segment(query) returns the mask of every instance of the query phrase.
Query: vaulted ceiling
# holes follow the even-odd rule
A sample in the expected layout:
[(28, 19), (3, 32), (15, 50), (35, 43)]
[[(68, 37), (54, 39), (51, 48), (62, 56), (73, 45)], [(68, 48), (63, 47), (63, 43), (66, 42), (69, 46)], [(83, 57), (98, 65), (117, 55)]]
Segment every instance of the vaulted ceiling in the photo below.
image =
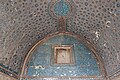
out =
[[(55, 18), (52, 15), (51, 17), (50, 6), (48, 5), (52, 4), (49, 2), (52, 0), (0, 0), (0, 63), (1, 67), (5, 68), (11, 71), (15, 72), (19, 74), (23, 64), (23, 62), (28, 52), (33, 45), (38, 41), (42, 39), (48, 35), (53, 33), (58, 32), (62, 29), (59, 28), (59, 19)], [(74, 6), (73, 15), (70, 15), (70, 18), (67, 17), (65, 21), (66, 25), (66, 29), (65, 30), (66, 32), (70, 32), (75, 34), (84, 36), (87, 39), (94, 45), (98, 53), (101, 57), (104, 63), (106, 72), (108, 76), (112, 76), (116, 73), (119, 73), (116, 75), (120, 75), (119, 70), (120, 72), (120, 0), (66, 0), (68, 1), (72, 1), (75, 3), (71, 6)]]

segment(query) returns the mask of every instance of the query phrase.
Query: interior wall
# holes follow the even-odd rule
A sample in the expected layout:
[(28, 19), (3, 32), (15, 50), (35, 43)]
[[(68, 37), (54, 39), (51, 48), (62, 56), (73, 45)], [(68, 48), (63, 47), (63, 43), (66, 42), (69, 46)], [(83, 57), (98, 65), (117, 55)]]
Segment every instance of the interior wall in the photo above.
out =
[[(42, 41), (41, 40), (41, 44), (39, 44), (33, 48), (32, 47), (32, 51), (30, 51), (30, 58), (26, 61), (28, 61), (26, 64), (25, 69), (22, 70), (25, 71), (22, 75), (23, 80), (26, 80), (30, 78), (30, 80), (44, 80), (44, 78), (47, 78), (46, 80), (49, 80), (48, 78), (52, 78), (56, 77), (56, 79), (54, 80), (59, 80), (61, 77), (66, 79), (65, 80), (67, 80), (69, 78), (72, 80), (72, 78), (77, 78), (77, 80), (96, 80), (96, 78), (103, 80), (101, 76), (102, 76), (101, 70), (100, 68), (100, 72), (98, 67), (99, 66), (96, 61), (94, 57), (96, 56), (94, 55), (93, 57), (92, 51), (86, 47), (87, 44), (81, 40), (77, 39), (74, 35), (74, 37), (71, 35), (72, 36), (60, 34), (58, 36), (54, 36), (54, 37), (48, 39), (44, 39), (45, 41), (46, 42)], [(55, 64), (53, 60), (54, 60), (54, 47), (58, 45), (63, 45), (72, 46), (72, 54), (74, 58), (73, 57), (74, 64)], [(84, 78), (86, 79), (81, 79)], [(61, 79), (63, 80), (65, 79)], [(91, 79), (92, 78), (94, 79)], [(53, 79), (50, 79), (51, 80)]]
[[(42, 39), (46, 36), (55, 32), (59, 31), (59, 27), (58, 23), (59, 23), (58, 19), (54, 19), (50, 16), (48, 11), (50, 7), (49, 8), (50, 1), (59, 1), (57, 0), (0, 0), (0, 64), (7, 66), (9, 71), (11, 70), (14, 71), (19, 74), (21, 70), (25, 56), (30, 49), (37, 41)], [(76, 11), (75, 15), (71, 17), (71, 19), (66, 20), (66, 31), (69, 32), (79, 35), (83, 36), (87, 39), (94, 44), (97, 51), (102, 58), (104, 62), (106, 71), (108, 76), (112, 75), (120, 70), (120, 44), (120, 22), (120, 5), (120, 0), (66, 0), (69, 1), (74, 1), (76, 7)], [(54, 13), (54, 12), (55, 11), (51, 12)], [(53, 6), (54, 8), (54, 3)]]

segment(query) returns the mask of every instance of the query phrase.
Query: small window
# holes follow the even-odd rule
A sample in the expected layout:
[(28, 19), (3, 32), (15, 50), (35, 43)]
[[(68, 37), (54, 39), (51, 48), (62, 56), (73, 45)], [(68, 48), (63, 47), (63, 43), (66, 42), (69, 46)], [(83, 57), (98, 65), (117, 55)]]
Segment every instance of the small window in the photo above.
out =
[(55, 46), (54, 49), (54, 64), (73, 64), (73, 57), (72, 50), (72, 46), (66, 45), (62, 45), (60, 46)]

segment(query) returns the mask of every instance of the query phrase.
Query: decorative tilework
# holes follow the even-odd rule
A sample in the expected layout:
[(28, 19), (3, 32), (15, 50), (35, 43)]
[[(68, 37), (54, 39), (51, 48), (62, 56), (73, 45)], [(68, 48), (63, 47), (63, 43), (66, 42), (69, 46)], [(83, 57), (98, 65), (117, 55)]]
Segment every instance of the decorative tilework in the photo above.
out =
[[(88, 50), (86, 46), (81, 42), (80, 42), (76, 39), (72, 37), (66, 35), (56, 36), (48, 40), (47, 42), (43, 43), (43, 45), (38, 45), (32, 53), (33, 54), (27, 65), (28, 68), (27, 73), (25, 76), (45, 76), (49, 77), (54, 76), (58, 77), (61, 76), (75, 76), (73, 77), (80, 76), (101, 76), (101, 73), (99, 69), (99, 65), (97, 63), (90, 50)], [(54, 52), (52, 51), (55, 50), (51, 47), (57, 44), (58, 45), (69, 45), (73, 46), (73, 50), (72, 51), (74, 52), (72, 52), (75, 56), (75, 64), (71, 65), (67, 64), (63, 65), (65, 64), (60, 64), (54, 65), (53, 63), (55, 62), (50, 58), (54, 58), (52, 57)]]
[(14, 72), (5, 70), (5, 68), (1, 68), (0, 66), (0, 72), (2, 72), (2, 73), (11, 77), (14, 77), (16, 80), (18, 77)]
[(48, 6), (48, 11), (51, 17), (55, 19), (57, 19), (62, 16), (63, 17), (67, 18), (68, 19), (72, 17), (74, 15), (75, 15), (76, 10), (75, 5), (73, 0), (51, 0)]
[[(20, 73), (21, 67), (22, 67), (21, 62), (22, 64), (25, 56), (24, 54), (27, 53), (31, 46), (35, 44), (35, 42), (43, 38), (47, 35), (51, 33), (52, 33), (56, 32), (58, 28), (57, 25), (57, 21), (52, 19), (49, 15), (47, 11), (48, 2), (46, 0), (42, 1), (38, 1), (38, 2), (30, 0), (19, 1), (15, 1), (5, 0), (7, 1), (0, 0), (0, 63), (4, 65), (9, 67), (12, 70), (18, 73)], [(27, 48), (28, 46), (29, 48), (29, 49)], [(18, 57), (13, 57), (16, 56)]]
[[(49, 15), (49, 9), (48, 5), (51, 0), (0, 0), (0, 63), (11, 68), (19, 73), (21, 71), (21, 67), (24, 59), (30, 49), (35, 43), (43, 38), (49, 34), (57, 32), (59, 28), (58, 27), (58, 22), (51, 17)], [(119, 6), (120, 0), (66, 0), (68, 1), (74, 1), (75, 5), (76, 5), (76, 13), (74, 13), (74, 17), (72, 14), (72, 18), (66, 20), (67, 31), (70, 32), (80, 35), (82, 35), (95, 45), (97, 51), (102, 58), (104, 62), (108, 77), (109, 76), (110, 76), (116, 72), (120, 69), (120, 45), (119, 47), (120, 41), (120, 14), (120, 10)], [(17, 60), (13, 56), (15, 55), (20, 56), (20, 62), (15, 63)], [(75, 7), (71, 4), (74, 2), (71, 3), (70, 2), (71, 7)], [(17, 65), (18, 63), (18, 66), (12, 66), (13, 64)], [(75, 8), (74, 8), (72, 12), (74, 12)]]
[(59, 16), (66, 16), (68, 13), (70, 9), (68, 4), (63, 0), (60, 0), (60, 2), (57, 2), (54, 7), (55, 14)]
[(120, 69), (120, 61), (119, 57), (120, 51), (120, 46), (117, 44), (120, 44), (120, 25), (120, 15), (118, 6), (120, 1), (118, 0), (99, 0), (90, 1), (86, 0), (82, 1), (74, 0), (75, 3), (77, 7), (77, 12), (75, 16), (71, 19), (68, 19), (67, 24), (67, 31), (72, 32), (79, 35), (83, 35), (83, 36), (94, 44), (97, 50), (97, 51), (102, 58), (105, 64), (106, 69), (107, 73), (109, 76), (116, 72)]

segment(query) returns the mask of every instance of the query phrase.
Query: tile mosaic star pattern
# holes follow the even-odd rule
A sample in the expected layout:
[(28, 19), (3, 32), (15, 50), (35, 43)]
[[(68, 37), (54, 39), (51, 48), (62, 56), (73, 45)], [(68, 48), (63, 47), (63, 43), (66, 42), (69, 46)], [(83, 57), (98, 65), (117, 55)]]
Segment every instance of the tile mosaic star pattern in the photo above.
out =
[[(7, 69), (12, 70), (18, 73), (20, 73), (21, 69), (21, 66), (25, 57), (32, 46), (33, 45), (39, 40), (40, 40), (46, 36), (46, 35), (59, 31), (58, 28), (58, 21), (53, 19), (49, 14), (48, 11), (48, 7), (50, 0), (0, 0), (0, 64), (5, 66), (1, 66), (3, 67), (7, 67)], [(102, 58), (108, 75), (109, 76), (120, 70), (120, 19), (120, 8), (119, 3), (120, 5), (120, 0), (73, 0), (76, 6), (76, 11), (77, 9), (75, 16), (72, 16), (72, 18), (67, 20), (67, 31), (80, 35), (82, 35), (95, 45), (97, 51)]]
[(86, 38), (94, 44), (97, 49), (97, 50), (99, 54), (102, 58), (105, 64), (105, 67), (108, 75), (110, 75), (114, 73), (115, 72), (120, 69), (120, 46), (117, 44), (120, 44), (120, 11), (119, 13), (120, 7), (116, 5), (118, 5), (120, 1), (120, 0), (92, 0), (90, 1), (86, 0), (82, 1), (74, 0), (75, 3), (77, 7), (77, 12), (75, 16), (71, 19), (67, 21), (67, 31), (72, 32), (76, 34), (85, 36), (85, 38)]
[[(29, 48), (36, 43), (36, 41), (41, 39), (47, 35), (51, 33), (53, 33), (57, 31), (57, 21), (53, 20), (49, 15), (47, 11), (48, 3), (46, 0), (42, 1), (24, 0), (22, 1), (18, 0), (14, 1), (8, 0), (0, 0), (0, 63), (4, 65), (6, 65), (4, 66), (9, 68), (7, 69), (11, 69), (18, 73), (21, 68), (21, 61), (22, 63), (26, 54), (24, 56), (24, 53), (28, 52), (29, 49), (26, 47), (30, 47)], [(17, 57), (14, 57), (15, 56)]]

